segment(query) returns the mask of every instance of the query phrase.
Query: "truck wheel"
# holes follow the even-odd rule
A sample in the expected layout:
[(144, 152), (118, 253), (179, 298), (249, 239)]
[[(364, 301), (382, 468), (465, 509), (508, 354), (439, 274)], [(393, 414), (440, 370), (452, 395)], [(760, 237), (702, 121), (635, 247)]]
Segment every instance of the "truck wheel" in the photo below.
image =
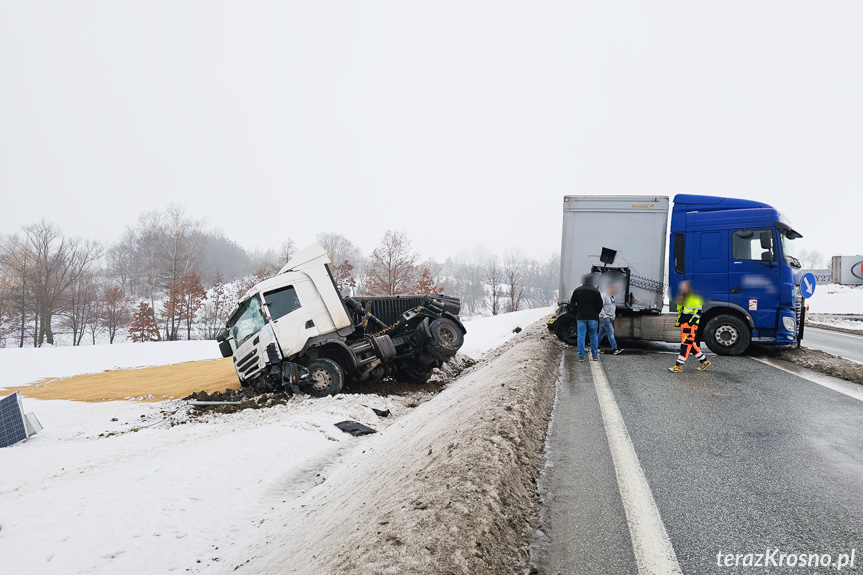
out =
[(321, 358), (314, 361), (308, 366), (309, 374), (309, 383), (305, 386), (309, 394), (315, 397), (324, 397), (328, 395), (336, 395), (341, 391), (344, 381), (344, 374), (339, 364), (332, 360), (327, 358)]
[(557, 318), (553, 325), (554, 331), (559, 340), (569, 345), (577, 345), (578, 341), (577, 326), (577, 320), (573, 315), (565, 314)]
[(432, 337), (428, 342), (429, 351), (432, 356), (441, 361), (446, 361), (455, 355), (464, 343), (464, 334), (457, 324), (451, 320), (446, 318), (442, 318), (432, 321), (429, 327)]
[(751, 332), (745, 321), (734, 315), (721, 314), (708, 321), (705, 328), (704, 339), (709, 349), (718, 355), (731, 355), (735, 356), (743, 354), (751, 343)]
[(406, 383), (424, 384), (428, 381), (432, 374), (432, 369), (424, 366), (422, 367), (403, 367), (396, 372), (395, 377), (399, 382)]

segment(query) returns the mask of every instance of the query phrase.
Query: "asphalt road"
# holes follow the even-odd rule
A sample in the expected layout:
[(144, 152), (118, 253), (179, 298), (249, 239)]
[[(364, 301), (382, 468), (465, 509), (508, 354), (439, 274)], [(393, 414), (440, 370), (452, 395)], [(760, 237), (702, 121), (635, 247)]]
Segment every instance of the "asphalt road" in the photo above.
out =
[(860, 362), (863, 362), (863, 336), (806, 326), (802, 343), (806, 347), (822, 350), (828, 353), (840, 356)]
[[(601, 358), (602, 369), (577, 361), (575, 350), (567, 350), (561, 369), (558, 399), (549, 437), (549, 464), (540, 485), (544, 498), (541, 529), (547, 534), (535, 555), (538, 571), (544, 574), (747, 573), (832, 573), (836, 567), (773, 566), (781, 554), (832, 554), (831, 562), (855, 549), (855, 569), (845, 566), (842, 573), (863, 573), (863, 400), (827, 388), (748, 357), (711, 357), (715, 366), (700, 374), (691, 361), (683, 374), (668, 373), (674, 354), (647, 351)], [(719, 566), (717, 553), (741, 555), (737, 562), (758, 561), (758, 554), (767, 554), (767, 567)], [(660, 567), (666, 549), (675, 568)], [(649, 488), (639, 490), (639, 479)]]

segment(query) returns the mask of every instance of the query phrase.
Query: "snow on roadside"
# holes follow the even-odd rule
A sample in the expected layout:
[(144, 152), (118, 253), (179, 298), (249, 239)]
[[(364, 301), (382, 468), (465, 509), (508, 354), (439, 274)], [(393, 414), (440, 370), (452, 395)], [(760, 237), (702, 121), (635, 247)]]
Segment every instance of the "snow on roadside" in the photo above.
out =
[(167, 365), (192, 361), (222, 358), (215, 341), (194, 340), (190, 341), (127, 343), (110, 345), (80, 346), (46, 346), (39, 348), (28, 347), (0, 349), (0, 388), (24, 385), (45, 379), (65, 377), (109, 370)]
[(833, 284), (818, 284), (812, 298), (806, 300), (810, 313), (817, 314), (863, 314), (863, 286), (852, 286)]
[(555, 308), (551, 307), (524, 310), (500, 315), (474, 319), (464, 322), (468, 332), (465, 338), (465, 342), (460, 352), (478, 360), (484, 353), (504, 343), (510, 338), (514, 336), (513, 330), (518, 327), (523, 329), (535, 322), (551, 315)]
[(352, 451), (321, 485), (302, 496), (268, 512), (262, 525), (255, 524), (225, 551), (218, 573), (278, 573), (287, 568), (296, 575), (318, 575), (324, 573), (476, 573), (497, 574), (523, 572), (537, 499), (535, 483), (544, 462), (543, 444), (554, 395), (562, 347), (541, 323), (534, 323), (505, 347), (495, 351), (428, 402), (419, 406), (384, 432), (362, 440), (362, 449)]
[[(88, 403), (24, 398), (25, 411), (35, 411), (45, 429), (39, 435), (0, 452), (0, 555), (8, 572), (71, 573), (85, 572), (94, 574), (179, 572), (219, 564), (229, 545), (282, 504), (287, 505), (339, 467), (341, 459), (362, 443), (334, 427), (335, 422), (352, 419), (381, 430), (429, 398), (421, 394), (406, 396), (348, 395), (321, 399), (299, 398), (281, 406), (226, 415), (212, 414), (183, 425), (169, 426), (159, 423), (165, 411), (180, 410), (181, 401), (142, 404), (135, 402)], [(214, 341), (196, 341), (64, 347), (0, 349), (0, 386), (25, 384), (44, 378), (63, 377), (112, 369), (164, 365), (219, 357)], [(476, 358), (515, 335), (511, 332), (551, 313), (548, 308), (467, 321), (466, 349)], [(379, 419), (369, 407), (392, 410), (393, 417)]]
[[(355, 419), (380, 430), (411, 409), (415, 398), (356, 395), (320, 399), (299, 398), (285, 405), (227, 415), (212, 414), (197, 422), (171, 427), (157, 425), (164, 410), (179, 406), (181, 402), (146, 404), (119, 402), (95, 404), (24, 399), (25, 409), (37, 410), (46, 428), (41, 434), (0, 452), (0, 555), (9, 573), (151, 573), (180, 572), (218, 562), (223, 547), (259, 521), (264, 511), (290, 501), (321, 481), (326, 469), (358, 441), (333, 426), (338, 420)], [(390, 409), (395, 417), (380, 418), (369, 408)]]
[(860, 320), (852, 319), (831, 317), (828, 315), (819, 315), (815, 316), (807, 316), (806, 321), (807, 325), (815, 327), (824, 327), (863, 333), (863, 316)]

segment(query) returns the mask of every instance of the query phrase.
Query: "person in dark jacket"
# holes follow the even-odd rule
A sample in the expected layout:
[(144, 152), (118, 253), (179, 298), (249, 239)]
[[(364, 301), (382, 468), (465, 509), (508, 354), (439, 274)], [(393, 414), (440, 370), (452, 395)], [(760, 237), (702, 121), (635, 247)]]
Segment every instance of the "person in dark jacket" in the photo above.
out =
[(603, 301), (600, 293), (594, 285), (594, 279), (592, 275), (588, 274), (583, 277), (583, 285), (574, 290), (571, 298), (570, 307), (576, 314), (577, 324), (579, 361), (585, 361), (585, 338), (589, 336), (592, 357), (594, 361), (598, 361), (598, 331), (599, 315), (603, 307)]

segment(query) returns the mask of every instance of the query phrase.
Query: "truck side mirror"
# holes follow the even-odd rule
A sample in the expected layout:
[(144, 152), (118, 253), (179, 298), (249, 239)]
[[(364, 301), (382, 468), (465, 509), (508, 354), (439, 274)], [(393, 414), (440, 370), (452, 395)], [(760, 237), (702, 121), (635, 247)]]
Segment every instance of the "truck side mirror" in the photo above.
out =
[(227, 328), (225, 328), (216, 336), (216, 341), (221, 343), (229, 339), (230, 335), (230, 334)]
[(774, 260), (773, 252), (771, 251), (766, 251), (762, 253), (761, 258), (762, 262), (772, 263)]
[(773, 237), (771, 231), (762, 231), (760, 234), (760, 240), (761, 248), (765, 250), (772, 250), (773, 244)]
[(223, 358), (227, 358), (233, 356), (233, 350), (231, 346), (229, 341), (220, 341), (219, 344), (219, 349), (221, 354)]

